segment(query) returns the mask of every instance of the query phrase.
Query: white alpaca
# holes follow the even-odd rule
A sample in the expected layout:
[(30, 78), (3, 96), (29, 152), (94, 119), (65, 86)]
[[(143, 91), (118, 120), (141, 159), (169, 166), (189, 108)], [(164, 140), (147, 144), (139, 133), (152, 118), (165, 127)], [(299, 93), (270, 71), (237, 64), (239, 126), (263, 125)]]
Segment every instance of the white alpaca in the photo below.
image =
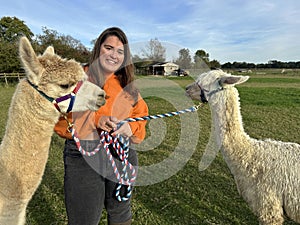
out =
[[(234, 177), (239, 192), (254, 212), (258, 217), (260, 224), (271, 225), (276, 225), (283, 224), (284, 220), (284, 214), (296, 222), (300, 222), (300, 144), (270, 140), (257, 140), (249, 137), (245, 132), (243, 128), (240, 110), (239, 94), (234, 85), (242, 83), (248, 80), (249, 76), (235, 76), (225, 73), (220, 70), (214, 70), (200, 75), (195, 83), (187, 87), (187, 94), (194, 99), (200, 100), (200, 91), (202, 90), (210, 106), (212, 114), (212, 125), (213, 127), (210, 142), (214, 141), (217, 149), (220, 148), (226, 162)], [(208, 146), (212, 146), (215, 144), (209, 143)]]
[[(73, 60), (69, 60), (63, 59), (56, 55), (52, 47), (48, 47), (42, 56), (37, 57), (27, 38), (23, 37), (20, 41), (19, 52), (27, 77), (20, 81), (12, 99), (9, 111), (9, 116), (6, 127), (6, 131), (0, 146), (0, 225), (21, 225), (25, 223), (26, 208), (35, 191), (40, 184), (47, 160), (49, 147), (54, 126), (58, 120), (60, 114), (53, 104), (53, 103), (46, 99), (45, 95), (55, 99), (61, 96), (71, 93), (78, 81), (84, 80), (77, 94), (74, 105), (73, 111), (96, 110), (104, 103), (104, 91), (95, 85), (87, 81), (86, 76), (79, 63)], [(67, 109), (70, 101), (65, 101), (58, 105), (64, 113)], [(39, 91), (35, 90), (34, 85)]]

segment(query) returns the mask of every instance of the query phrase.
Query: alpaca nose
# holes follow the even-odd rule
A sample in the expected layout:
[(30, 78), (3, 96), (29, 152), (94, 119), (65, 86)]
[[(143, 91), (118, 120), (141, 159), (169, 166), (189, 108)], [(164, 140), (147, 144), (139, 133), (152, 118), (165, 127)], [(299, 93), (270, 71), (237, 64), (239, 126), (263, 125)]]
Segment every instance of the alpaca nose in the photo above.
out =
[(99, 95), (100, 97), (105, 98), (106, 96), (106, 95), (105, 91), (102, 91)]
[(188, 91), (190, 87), (190, 85), (186, 86), (185, 90)]
[(97, 101), (97, 106), (99, 106), (99, 107), (105, 104), (106, 102), (105, 98), (106, 100), (106, 94), (103, 90), (98, 96)]

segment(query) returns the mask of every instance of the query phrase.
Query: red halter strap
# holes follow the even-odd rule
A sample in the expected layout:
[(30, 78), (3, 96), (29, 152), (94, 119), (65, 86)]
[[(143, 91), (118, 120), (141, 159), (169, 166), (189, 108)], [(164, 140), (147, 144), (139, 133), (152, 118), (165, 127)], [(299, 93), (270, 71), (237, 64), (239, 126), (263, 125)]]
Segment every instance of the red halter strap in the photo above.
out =
[(70, 99), (70, 102), (67, 110), (66, 113), (70, 112), (72, 110), (75, 100), (76, 95), (82, 85), (83, 81), (79, 81), (74, 89), (71, 93), (53, 100), (53, 103), (56, 108), (60, 113), (61, 111), (61, 110), (59, 106), (58, 107), (58, 103), (59, 103), (66, 100)]

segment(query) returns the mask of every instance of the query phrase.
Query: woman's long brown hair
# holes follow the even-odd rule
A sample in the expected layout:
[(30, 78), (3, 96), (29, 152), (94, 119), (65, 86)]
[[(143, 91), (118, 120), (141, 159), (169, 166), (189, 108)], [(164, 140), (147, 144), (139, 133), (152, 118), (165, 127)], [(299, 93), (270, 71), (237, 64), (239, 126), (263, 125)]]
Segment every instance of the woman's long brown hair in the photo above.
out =
[(104, 79), (101, 70), (100, 59), (99, 61), (100, 53), (100, 48), (104, 41), (110, 36), (115, 36), (121, 41), (124, 46), (124, 60), (122, 64), (119, 69), (115, 73), (119, 81), (122, 88), (133, 97), (135, 101), (137, 101), (138, 95), (138, 90), (134, 87), (133, 83), (134, 79), (134, 66), (131, 59), (131, 55), (129, 46), (127, 38), (124, 32), (120, 28), (116, 27), (112, 27), (103, 31), (97, 39), (95, 43), (89, 65), (89, 69), (88, 73), (92, 82), (94, 82), (102, 88), (104, 84)]

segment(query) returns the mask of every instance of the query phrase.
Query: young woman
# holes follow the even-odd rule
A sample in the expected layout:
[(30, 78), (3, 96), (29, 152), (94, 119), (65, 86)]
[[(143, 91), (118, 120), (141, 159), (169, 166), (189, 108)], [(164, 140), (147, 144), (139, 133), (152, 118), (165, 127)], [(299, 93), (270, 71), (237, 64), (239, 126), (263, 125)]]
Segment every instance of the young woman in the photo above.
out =
[[(114, 136), (118, 134), (130, 139), (131, 143), (140, 143), (145, 137), (145, 129), (146, 121), (126, 123), (120, 127), (117, 127), (119, 121), (129, 117), (138, 117), (148, 115), (148, 107), (133, 84), (134, 79), (133, 66), (130, 56), (130, 51), (127, 38), (124, 32), (120, 29), (116, 27), (111, 27), (102, 32), (98, 38), (93, 49), (92, 56), (89, 66), (88, 74), (90, 80), (104, 89), (106, 93), (106, 104), (100, 108), (97, 112), (86, 112), (70, 116), (80, 137), (83, 147), (89, 149), (96, 147), (99, 142), (99, 137), (95, 138), (101, 130), (109, 132)], [(64, 184), (65, 196), (65, 201), (69, 225), (97, 225), (100, 220), (103, 208), (106, 208), (108, 219), (108, 224), (113, 225), (130, 225), (132, 216), (130, 206), (130, 199), (127, 201), (118, 201), (115, 196), (116, 188), (118, 184), (114, 177), (111, 167), (104, 150), (97, 153), (92, 159), (88, 159), (80, 154), (70, 134), (67, 130), (66, 123), (62, 118), (56, 125), (55, 130), (58, 134), (66, 139), (64, 152), (65, 174)], [(130, 148), (128, 159), (132, 165), (137, 165), (137, 156), (135, 151)]]

